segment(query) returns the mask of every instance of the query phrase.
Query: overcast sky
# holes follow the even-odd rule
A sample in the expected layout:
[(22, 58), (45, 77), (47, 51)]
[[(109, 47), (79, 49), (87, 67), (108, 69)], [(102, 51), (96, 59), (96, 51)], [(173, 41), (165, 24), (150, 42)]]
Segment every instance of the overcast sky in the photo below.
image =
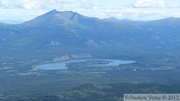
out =
[(143, 20), (152, 20), (165, 18), (170, 17), (180, 17), (180, 0), (0, 0), (0, 22), (13, 23), (20, 23), (34, 18), (38, 16), (51, 10), (55, 9), (59, 11), (72, 11), (77, 12), (86, 16), (102, 18), (115, 17), (119, 19)]

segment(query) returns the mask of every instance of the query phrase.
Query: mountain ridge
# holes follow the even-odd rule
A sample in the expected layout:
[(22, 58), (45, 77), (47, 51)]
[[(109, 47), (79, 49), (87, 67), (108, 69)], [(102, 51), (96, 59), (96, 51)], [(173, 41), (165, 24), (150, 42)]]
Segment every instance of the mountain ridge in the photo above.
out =
[[(74, 19), (72, 18), (76, 18), (76, 16), (79, 16), (83, 18), (83, 17), (88, 18), (92, 18), (99, 19), (101, 18), (91, 17), (85, 16), (80, 14), (76, 12), (70, 11), (59, 11), (55, 9), (52, 10), (46, 13), (36, 17), (35, 18), (28, 21), (25, 21), (19, 24), (25, 23), (38, 18), (42, 16), (44, 16), (48, 15), (49, 17), (49, 15), (60, 14), (65, 15), (63, 16), (72, 20)], [(118, 19), (114, 17), (108, 17), (110, 18), (105, 18), (100, 20), (107, 20), (112, 21), (112, 20), (127, 21), (142, 22), (151, 22), (155, 21), (168, 20), (168, 19), (171, 20), (175, 20), (173, 19), (177, 20), (180, 19), (180, 18), (176, 17), (170, 17), (154, 20), (150, 20), (144, 21), (138, 20), (124, 19)], [(0, 26), (2, 24), (17, 25), (18, 24), (12, 24), (0, 22)], [(70, 13), (71, 16), (69, 16)], [(75, 17), (73, 17), (74, 15)], [(72, 15), (73, 13), (73, 16)]]
[(56, 10), (51, 10), (53, 11), (48, 12), (33, 19), (29, 21), (23, 23), (23, 25), (29, 24), (27, 25), (32, 26), (36, 25), (38, 26), (47, 25), (59, 24), (72, 23), (80, 23), (83, 19), (87, 19), (88, 17), (81, 15), (78, 13), (70, 11), (64, 11), (60, 12)]
[(180, 38), (179, 34), (180, 30), (180, 18), (170, 18), (152, 21), (136, 21), (124, 20), (112, 19), (108, 20), (100, 19), (92, 17), (87, 17), (76, 12), (68, 11), (60, 12), (56, 10), (53, 10), (21, 24), (11, 25), (7, 25), (0, 24), (0, 45), (1, 45), (0, 49), (13, 50), (23, 50), (24, 52), (29, 51), (56, 51), (61, 50), (62, 53), (68, 50), (66, 49), (79, 50), (87, 50), (85, 51), (92, 50), (97, 50), (97, 49), (105, 51), (109, 49), (116, 50), (130, 50), (134, 51), (135, 50), (160, 49), (171, 49), (179, 47)]

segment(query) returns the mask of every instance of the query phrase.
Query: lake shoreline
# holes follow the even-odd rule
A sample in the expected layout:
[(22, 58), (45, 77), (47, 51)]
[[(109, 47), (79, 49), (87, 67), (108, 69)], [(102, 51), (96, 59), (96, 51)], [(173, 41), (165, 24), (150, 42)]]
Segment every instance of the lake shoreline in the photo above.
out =
[(110, 59), (76, 59), (74, 60), (68, 60), (60, 62), (51, 63), (39, 65), (38, 65), (34, 67), (42, 70), (66, 70), (68, 69), (67, 65), (71, 63), (75, 63), (86, 62), (96, 62), (100, 61), (105, 63), (95, 63), (91, 65), (86, 65), (89, 66), (117, 66), (123, 64), (128, 64), (135, 63), (135, 61), (131, 60), (126, 60)]

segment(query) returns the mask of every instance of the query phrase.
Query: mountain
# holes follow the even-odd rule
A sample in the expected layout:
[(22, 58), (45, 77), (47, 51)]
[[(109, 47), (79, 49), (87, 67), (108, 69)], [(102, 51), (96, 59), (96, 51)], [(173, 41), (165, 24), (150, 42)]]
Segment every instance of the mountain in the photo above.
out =
[(29, 51), (32, 52), (57, 52), (61, 54), (71, 52), (97, 52), (97, 50), (104, 51), (111, 51), (111, 52), (120, 50), (123, 51), (135, 51), (139, 50), (144, 51), (156, 49), (164, 50), (165, 49), (170, 49), (179, 48), (180, 38), (179, 34), (180, 30), (180, 18), (170, 18), (152, 21), (139, 21), (123, 20), (119, 20), (114, 18), (104, 19), (100, 19), (92, 17), (88, 17), (75, 12), (69, 11), (65, 11), (61, 12), (59, 11), (53, 10), (48, 12), (29, 21), (25, 22), (21, 24), (12, 25), (8, 24), (0, 24), (0, 51), (4, 50), (5, 54), (8, 50), (8, 52), (20, 51), (25, 52)]
[(52, 10), (52, 11), (46, 13), (36, 18), (26, 22), (21, 25), (26, 26), (57, 26), (61, 25), (74, 26), (81, 26), (80, 24), (84, 25), (88, 25), (88, 26), (101, 21), (100, 19), (91, 17), (87, 17), (79, 14), (75, 12), (70, 11), (66, 11), (60, 12), (56, 10)]
[(53, 25), (62, 24), (69, 24), (77, 22), (79, 22), (85, 17), (77, 13), (70, 11), (68, 11), (60, 12), (56, 10), (53, 10), (36, 18), (32, 20), (26, 22), (22, 24), (28, 26), (48, 26), (52, 25), (53, 27)]

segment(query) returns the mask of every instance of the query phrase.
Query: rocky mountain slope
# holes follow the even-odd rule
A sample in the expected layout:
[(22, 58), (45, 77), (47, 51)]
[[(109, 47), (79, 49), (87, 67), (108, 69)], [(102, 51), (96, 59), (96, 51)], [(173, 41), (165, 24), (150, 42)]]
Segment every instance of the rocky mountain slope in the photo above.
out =
[(87, 17), (82, 15), (75, 12), (69, 11), (60, 12), (60, 11), (53, 10), (49, 12), (29, 21), (25, 22), (21, 24), (13, 25), (0, 23), (0, 50), (5, 52), (10, 51), (8, 52), (21, 51), (25, 52), (28, 51), (39, 51), (37, 52), (46, 51), (59, 51), (64, 52), (68, 50), (73, 50), (71, 51), (80, 50), (84, 50), (84, 51), (100, 49), (101, 50), (105, 50), (109, 49), (116, 50), (136, 50), (159, 49), (170, 49), (179, 48), (180, 38), (179, 32), (180, 32), (180, 18), (170, 18), (153, 21), (139, 21), (121, 20), (109, 18), (110, 19), (100, 19), (91, 17)]

